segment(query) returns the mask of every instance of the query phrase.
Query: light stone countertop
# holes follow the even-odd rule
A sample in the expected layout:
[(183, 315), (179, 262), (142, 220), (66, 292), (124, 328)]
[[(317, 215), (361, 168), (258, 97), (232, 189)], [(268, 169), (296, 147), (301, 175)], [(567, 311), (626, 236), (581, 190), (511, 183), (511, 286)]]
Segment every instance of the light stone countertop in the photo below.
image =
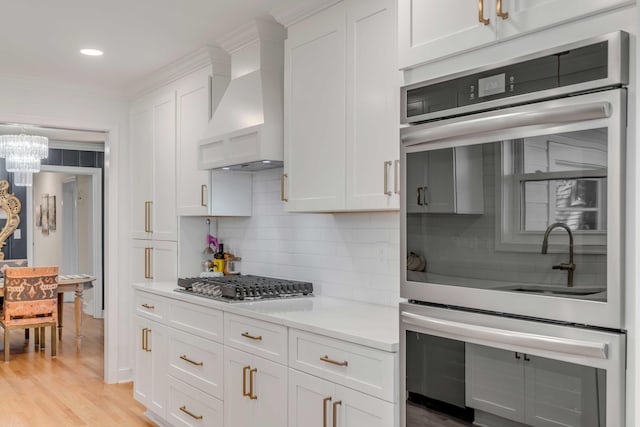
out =
[(250, 302), (228, 303), (174, 291), (179, 286), (172, 282), (154, 282), (152, 283), (135, 283), (133, 288), (147, 291), (151, 293), (221, 310), (227, 312), (245, 316), (342, 340), (390, 352), (399, 352), (399, 322), (398, 307), (383, 306), (342, 299), (321, 296), (276, 300), (265, 300)]

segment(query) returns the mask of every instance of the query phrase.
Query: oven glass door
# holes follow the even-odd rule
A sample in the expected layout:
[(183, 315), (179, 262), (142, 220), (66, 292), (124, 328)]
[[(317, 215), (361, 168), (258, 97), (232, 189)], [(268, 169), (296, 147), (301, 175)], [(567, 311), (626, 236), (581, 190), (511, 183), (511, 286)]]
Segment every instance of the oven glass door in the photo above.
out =
[[(404, 195), (402, 210), (402, 242), (405, 273), (401, 295), (410, 299), (465, 306), (502, 312), (518, 309), (517, 314), (619, 328), (621, 280), (621, 185), (623, 177), (624, 91), (615, 90), (556, 101), (551, 101), (407, 128), (403, 131)], [(583, 309), (550, 309), (549, 300), (561, 300), (565, 306), (579, 307), (579, 301), (600, 305), (595, 318), (570, 318), (574, 311), (585, 313)], [(519, 304), (523, 297), (532, 303)]]
[[(405, 314), (402, 333), (403, 371), (404, 375), (402, 419), (405, 427), (461, 427), (465, 426), (509, 427), (532, 426), (618, 427), (624, 425), (624, 412), (621, 403), (624, 388), (622, 336), (617, 334), (569, 338), (556, 335), (533, 334), (529, 332), (506, 330), (501, 327), (479, 327), (475, 324), (428, 316)], [(602, 353), (582, 351), (570, 345), (577, 342), (593, 351), (599, 345)], [(567, 330), (559, 334), (571, 336), (571, 328), (556, 326)], [(553, 342), (557, 349), (547, 347), (547, 342)], [(504, 336), (516, 338), (512, 343)], [(541, 339), (539, 347), (534, 339)]]

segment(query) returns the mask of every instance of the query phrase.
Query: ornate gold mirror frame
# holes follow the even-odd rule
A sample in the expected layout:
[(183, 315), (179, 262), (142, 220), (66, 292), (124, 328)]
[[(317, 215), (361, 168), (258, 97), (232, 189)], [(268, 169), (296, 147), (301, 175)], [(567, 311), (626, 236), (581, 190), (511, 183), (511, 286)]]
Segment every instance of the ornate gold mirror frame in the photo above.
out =
[(21, 210), (21, 202), (13, 193), (9, 193), (9, 182), (5, 180), (0, 180), (0, 208), (6, 212), (7, 218), (4, 226), (0, 232), (0, 260), (4, 260), (4, 255), (2, 249), (6, 243), (6, 239), (10, 237), (17, 228), (20, 222), (19, 214)]

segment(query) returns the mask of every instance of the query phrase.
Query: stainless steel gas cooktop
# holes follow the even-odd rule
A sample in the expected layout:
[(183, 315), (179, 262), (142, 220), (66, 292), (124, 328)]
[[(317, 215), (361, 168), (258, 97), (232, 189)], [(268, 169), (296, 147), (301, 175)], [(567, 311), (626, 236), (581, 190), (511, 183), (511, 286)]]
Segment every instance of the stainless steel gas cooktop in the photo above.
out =
[(313, 285), (309, 282), (296, 281), (251, 275), (232, 276), (201, 278), (178, 278), (178, 288), (174, 291), (195, 295), (226, 302), (237, 302), (298, 297), (313, 295)]

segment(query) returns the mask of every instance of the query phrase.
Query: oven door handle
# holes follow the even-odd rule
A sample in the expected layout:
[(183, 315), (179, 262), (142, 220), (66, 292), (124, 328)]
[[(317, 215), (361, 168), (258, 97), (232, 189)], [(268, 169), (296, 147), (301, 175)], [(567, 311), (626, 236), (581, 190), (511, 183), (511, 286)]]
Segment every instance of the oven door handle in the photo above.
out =
[(401, 317), (403, 323), (426, 329), (437, 334), (444, 333), (449, 337), (466, 340), (468, 339), (488, 341), (497, 343), (543, 350), (599, 359), (608, 359), (608, 344), (581, 340), (553, 337), (529, 333), (518, 332), (440, 319), (433, 318), (403, 311)]
[(612, 115), (612, 107), (609, 102), (603, 101), (601, 102), (592, 102), (579, 105), (571, 105), (548, 108), (543, 108), (535, 104), (510, 112), (502, 111), (480, 114), (475, 117), (466, 117), (458, 119), (450, 123), (428, 123), (402, 129), (402, 145), (409, 146), (426, 142), (445, 139), (458, 138), (465, 135), (478, 134), (526, 126), (574, 122), (607, 118)]

